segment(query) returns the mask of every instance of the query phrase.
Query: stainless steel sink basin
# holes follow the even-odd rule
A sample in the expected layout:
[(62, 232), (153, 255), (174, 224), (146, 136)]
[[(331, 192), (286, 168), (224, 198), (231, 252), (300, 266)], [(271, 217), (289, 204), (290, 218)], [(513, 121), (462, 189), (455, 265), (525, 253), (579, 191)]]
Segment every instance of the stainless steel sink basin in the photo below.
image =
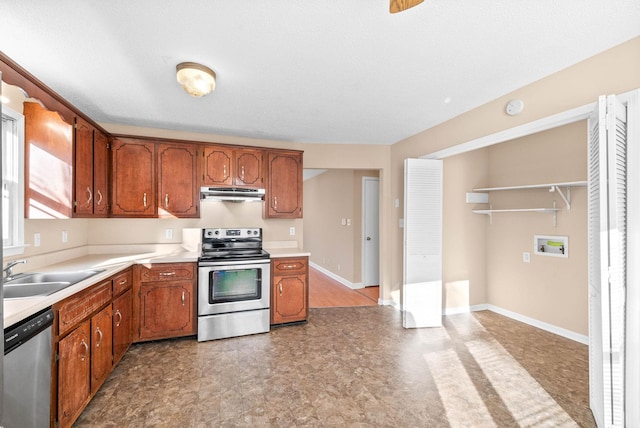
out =
[(8, 299), (41, 296), (47, 296), (86, 279), (103, 271), (104, 270), (84, 270), (80, 271), (60, 272), (37, 272), (17, 274), (9, 280), (4, 280), (4, 291), (3, 296)]
[(69, 282), (41, 282), (39, 283), (31, 283), (9, 284), (4, 284), (4, 298), (8, 299), (23, 298), (49, 295), (61, 290), (71, 285)]

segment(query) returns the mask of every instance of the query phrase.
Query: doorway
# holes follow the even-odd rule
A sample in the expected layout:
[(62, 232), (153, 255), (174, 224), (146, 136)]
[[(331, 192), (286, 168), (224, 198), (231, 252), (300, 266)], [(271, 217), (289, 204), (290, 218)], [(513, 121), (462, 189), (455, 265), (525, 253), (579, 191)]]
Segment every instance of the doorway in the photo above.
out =
[(362, 282), (364, 287), (379, 286), (379, 179), (376, 177), (363, 177), (362, 182), (362, 221), (363, 227), (362, 240)]

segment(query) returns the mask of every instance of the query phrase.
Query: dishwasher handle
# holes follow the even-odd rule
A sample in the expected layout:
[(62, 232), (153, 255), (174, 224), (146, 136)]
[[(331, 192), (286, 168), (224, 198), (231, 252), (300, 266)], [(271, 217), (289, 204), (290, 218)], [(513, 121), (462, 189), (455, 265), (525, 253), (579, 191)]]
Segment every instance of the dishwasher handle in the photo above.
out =
[(53, 323), (53, 311), (50, 307), (35, 314), (20, 322), (9, 327), (4, 330), (4, 355), (6, 355), (42, 331), (50, 327)]

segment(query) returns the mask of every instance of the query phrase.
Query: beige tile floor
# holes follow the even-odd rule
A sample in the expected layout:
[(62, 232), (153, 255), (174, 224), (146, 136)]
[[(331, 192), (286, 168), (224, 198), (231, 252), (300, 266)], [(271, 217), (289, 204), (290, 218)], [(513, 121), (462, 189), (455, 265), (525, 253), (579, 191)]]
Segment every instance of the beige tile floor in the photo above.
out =
[(588, 407), (588, 359), (586, 346), (551, 334), (487, 311), (444, 317), (444, 328), (406, 330), (401, 327), (401, 314), (391, 307), (312, 308), (308, 324), (277, 328), (266, 334), (199, 343), (192, 339), (169, 340), (134, 345), (77, 421), (75, 427), (295, 427), (299, 426), (322, 427), (556, 427), (595, 426)]

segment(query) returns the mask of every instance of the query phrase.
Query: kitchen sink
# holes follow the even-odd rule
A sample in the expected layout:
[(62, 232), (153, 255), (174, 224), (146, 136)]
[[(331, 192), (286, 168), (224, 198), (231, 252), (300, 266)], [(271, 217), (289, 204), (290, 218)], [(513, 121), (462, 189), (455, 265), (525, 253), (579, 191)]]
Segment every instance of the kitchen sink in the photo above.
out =
[(47, 296), (86, 279), (103, 271), (104, 270), (81, 270), (83, 271), (60, 272), (37, 272), (17, 274), (9, 280), (4, 280), (4, 291), (3, 296), (8, 299), (41, 296)]
[(3, 297), (7, 299), (23, 298), (41, 296), (46, 296), (52, 294), (65, 288), (73, 284), (67, 282), (42, 282), (38, 283), (30, 283), (8, 284), (4, 284)]

